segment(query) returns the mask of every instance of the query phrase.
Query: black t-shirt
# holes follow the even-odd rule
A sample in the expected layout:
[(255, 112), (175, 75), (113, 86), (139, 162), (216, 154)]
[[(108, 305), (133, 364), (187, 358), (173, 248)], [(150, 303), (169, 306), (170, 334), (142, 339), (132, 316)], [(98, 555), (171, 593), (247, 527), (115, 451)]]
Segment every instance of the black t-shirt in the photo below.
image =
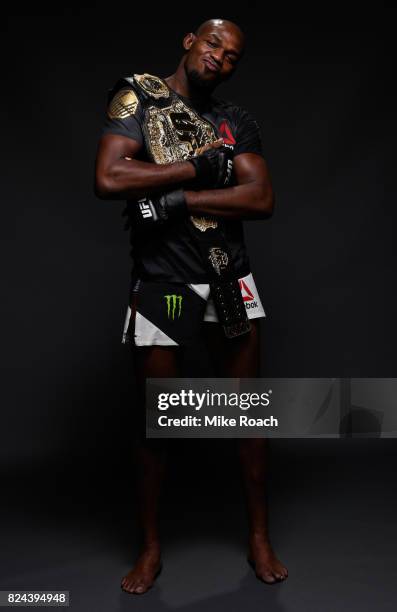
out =
[[(168, 223), (145, 232), (131, 226), (131, 255), (134, 261), (132, 279), (139, 278), (189, 283), (207, 283), (208, 279), (197, 244), (194, 243), (186, 224), (192, 222), (189, 218), (176, 222)], [(196, 101), (179, 95), (180, 99), (213, 125), (219, 137), (223, 137), (226, 143), (234, 146), (234, 157), (243, 153), (254, 153), (262, 156), (262, 150), (260, 130), (256, 121), (247, 111), (231, 103), (212, 96), (205, 101)], [(143, 145), (136, 159), (149, 159), (146, 151), (142, 127), (144, 112), (138, 97), (134, 93), (134, 88), (127, 83), (110, 98), (102, 134), (118, 134), (132, 139)], [(244, 239), (243, 226), (241, 220), (232, 220), (224, 218), (221, 222), (224, 235), (228, 244), (236, 273), (240, 277), (247, 275), (251, 271)], [(237, 184), (234, 178), (231, 184)]]

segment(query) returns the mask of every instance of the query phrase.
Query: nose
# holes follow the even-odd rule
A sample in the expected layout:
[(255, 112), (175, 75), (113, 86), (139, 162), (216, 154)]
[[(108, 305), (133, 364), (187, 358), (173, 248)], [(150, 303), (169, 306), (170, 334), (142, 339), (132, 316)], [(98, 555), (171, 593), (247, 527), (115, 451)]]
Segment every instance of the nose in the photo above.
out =
[(222, 49), (213, 49), (211, 52), (211, 57), (215, 63), (219, 65), (219, 67), (221, 67), (223, 62), (223, 57), (224, 53)]

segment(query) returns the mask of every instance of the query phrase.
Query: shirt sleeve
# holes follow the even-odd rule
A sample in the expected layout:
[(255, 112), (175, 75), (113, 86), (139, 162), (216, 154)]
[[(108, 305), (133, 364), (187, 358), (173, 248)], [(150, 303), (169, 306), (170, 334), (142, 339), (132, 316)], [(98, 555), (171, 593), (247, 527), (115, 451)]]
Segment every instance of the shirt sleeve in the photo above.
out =
[(234, 149), (234, 157), (242, 153), (256, 153), (263, 156), (262, 142), (260, 129), (257, 122), (250, 113), (242, 109), (238, 109), (237, 121), (236, 142)]
[(101, 136), (105, 134), (114, 134), (124, 136), (132, 139), (142, 144), (144, 139), (141, 127), (142, 117), (143, 114), (141, 105), (133, 88), (126, 85), (112, 96), (111, 95), (107, 106), (105, 118), (101, 133)]

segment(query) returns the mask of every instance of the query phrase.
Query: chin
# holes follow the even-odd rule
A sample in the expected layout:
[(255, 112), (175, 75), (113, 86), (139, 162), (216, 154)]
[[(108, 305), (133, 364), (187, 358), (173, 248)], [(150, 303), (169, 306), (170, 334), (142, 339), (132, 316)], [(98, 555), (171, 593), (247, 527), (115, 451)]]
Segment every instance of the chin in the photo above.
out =
[(203, 71), (203, 73), (196, 69), (192, 69), (186, 71), (189, 81), (199, 88), (204, 89), (212, 89), (219, 82), (215, 74), (212, 78), (210, 74), (207, 76)]

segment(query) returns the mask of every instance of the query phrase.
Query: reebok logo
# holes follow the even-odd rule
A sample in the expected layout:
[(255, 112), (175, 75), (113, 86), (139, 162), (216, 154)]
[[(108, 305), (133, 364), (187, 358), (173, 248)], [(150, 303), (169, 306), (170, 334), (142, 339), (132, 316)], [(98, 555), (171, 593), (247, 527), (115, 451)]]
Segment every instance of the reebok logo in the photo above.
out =
[(233, 145), (237, 144), (234, 138), (230, 128), (227, 122), (223, 121), (220, 125), (219, 130), (219, 134), (223, 139), (225, 144)]
[(173, 295), (165, 295), (164, 298), (166, 300), (167, 308), (167, 315), (169, 319), (175, 320), (176, 313), (178, 319), (181, 315), (182, 305), (183, 296), (179, 295), (171, 294)]
[(248, 286), (243, 280), (239, 280), (239, 284), (246, 310), (259, 307), (258, 306), (258, 304), (254, 297), (254, 296)]
[(242, 295), (244, 303), (245, 302), (254, 300), (254, 297), (251, 291), (246, 283), (242, 280), (239, 281), (240, 288)]

